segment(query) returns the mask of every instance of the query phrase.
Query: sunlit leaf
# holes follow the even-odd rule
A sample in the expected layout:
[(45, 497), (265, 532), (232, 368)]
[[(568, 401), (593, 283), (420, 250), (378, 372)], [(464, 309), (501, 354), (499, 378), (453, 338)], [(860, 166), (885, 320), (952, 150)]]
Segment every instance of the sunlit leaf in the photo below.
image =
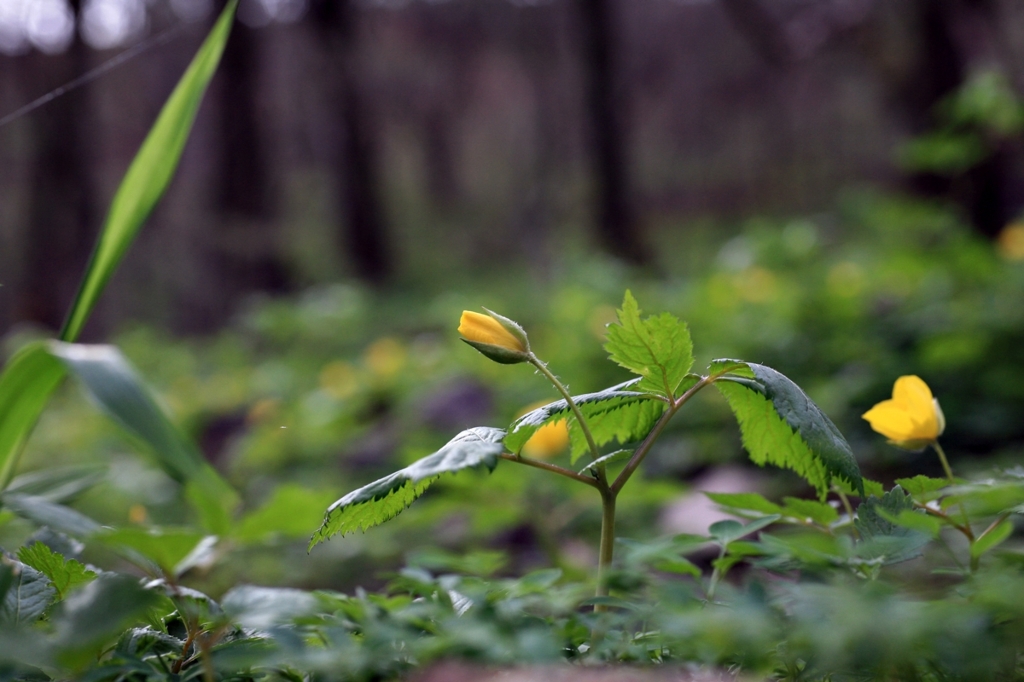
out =
[(56, 592), (57, 600), (63, 600), (70, 590), (87, 583), (96, 577), (96, 573), (88, 569), (81, 563), (76, 560), (66, 558), (52, 550), (41, 542), (36, 542), (30, 545), (21, 547), (18, 552), (18, 558), (22, 563), (39, 571), (45, 575)]
[(347, 494), (328, 508), (321, 526), (310, 540), (309, 549), (334, 535), (370, 528), (391, 519), (407, 507), (417, 498), (442, 474), (455, 472), (468, 468), (486, 468), (493, 471), (504, 448), (503, 441), (505, 430), (485, 427), (476, 427), (462, 432), (438, 451), (401, 470)]

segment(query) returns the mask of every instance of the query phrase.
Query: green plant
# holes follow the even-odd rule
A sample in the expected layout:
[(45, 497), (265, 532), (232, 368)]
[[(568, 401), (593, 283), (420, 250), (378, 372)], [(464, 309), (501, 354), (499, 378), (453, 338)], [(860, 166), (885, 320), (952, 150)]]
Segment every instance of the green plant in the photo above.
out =
[[(737, 416), (745, 444), (754, 462), (793, 469), (813, 485), (822, 501), (836, 481), (864, 496), (860, 471), (846, 440), (823, 412), (793, 382), (769, 367), (737, 360), (714, 360), (704, 376), (689, 372), (693, 364), (692, 343), (686, 325), (668, 313), (643, 319), (637, 302), (628, 290), (616, 323), (609, 326), (605, 348), (611, 360), (639, 377), (593, 394), (574, 396), (531, 349), (526, 332), (516, 323), (489, 310), (487, 316), (465, 311), (460, 329), (464, 340), (489, 358), (504, 364), (528, 363), (551, 382), (564, 398), (534, 410), (513, 422), (507, 430), (485, 427), (465, 430), (437, 452), (408, 467), (342, 497), (328, 509), (322, 526), (312, 537), (310, 548), (338, 533), (367, 529), (393, 517), (419, 497), (440, 475), (478, 466), (492, 469), (502, 460), (542, 469), (596, 489), (602, 501), (602, 517), (597, 598), (608, 596), (608, 572), (613, 562), (616, 499), (673, 416), (702, 389), (715, 384)], [(539, 428), (561, 421), (568, 422), (573, 464), (585, 453), (591, 460), (580, 472), (522, 455), (521, 450)], [(613, 441), (627, 447), (607, 453), (600, 449)], [(609, 469), (621, 465), (613, 478)]]

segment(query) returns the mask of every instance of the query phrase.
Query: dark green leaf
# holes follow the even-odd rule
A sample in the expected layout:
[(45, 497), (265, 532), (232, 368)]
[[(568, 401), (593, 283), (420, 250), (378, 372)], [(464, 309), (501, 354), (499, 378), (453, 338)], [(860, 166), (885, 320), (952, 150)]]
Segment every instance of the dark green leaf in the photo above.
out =
[(727, 545), (732, 542), (752, 533), (762, 529), (779, 520), (781, 516), (777, 514), (772, 514), (751, 521), (745, 525), (733, 520), (725, 520), (714, 523), (709, 527), (708, 532), (711, 539), (723, 545)]
[(136, 579), (114, 573), (105, 573), (72, 594), (58, 606), (53, 618), (59, 659), (66, 665), (77, 669), (96, 659), (97, 654), (112, 640), (128, 626), (142, 617), (145, 611), (158, 603), (161, 597), (152, 591), (144, 589)]
[(127, 171), (111, 203), (108, 214), (72, 307), (60, 335), (63, 341), (72, 341), (77, 338), (97, 300), (153, 208), (166, 189), (176, 169), (204, 93), (216, 69), (230, 33), (237, 1), (230, 0), (224, 10), (165, 104)]
[(744, 445), (755, 463), (762, 465), (769, 463), (794, 470), (815, 487), (823, 500), (834, 477), (844, 479), (863, 495), (863, 485), (858, 466), (847, 441), (824, 413), (789, 379), (772, 369), (758, 364), (747, 363), (755, 379), (724, 375), (715, 384), (727, 399), (740, 425)]
[(68, 559), (54, 552), (42, 542), (36, 542), (31, 545), (21, 547), (18, 552), (18, 558), (22, 563), (43, 573), (49, 580), (54, 589), (58, 600), (64, 599), (68, 592), (78, 586), (86, 583), (95, 578), (96, 574), (74, 559)]
[(54, 598), (56, 591), (43, 573), (20, 562), (12, 562), (13, 579), (0, 606), (0, 622), (14, 625), (33, 622), (41, 616)]
[(679, 385), (693, 364), (692, 344), (687, 326), (672, 315), (666, 313), (641, 320), (639, 307), (631, 292), (626, 291), (622, 308), (618, 313), (619, 322), (608, 327), (605, 349), (614, 362), (642, 377), (636, 389), (670, 398), (675, 397)]
[(328, 508), (321, 526), (310, 540), (309, 549), (338, 533), (343, 534), (357, 530), (365, 530), (392, 518), (406, 508), (418, 497), (442, 474), (456, 472), (466, 468), (485, 467), (492, 471), (497, 464), (498, 456), (505, 450), (502, 440), (505, 436), (505, 430), (485, 427), (476, 427), (462, 432), (438, 451), (397, 472), (349, 493), (335, 502)]
[(314, 527), (323, 519), (324, 509), (333, 501), (335, 493), (321, 490), (313, 490), (293, 484), (285, 484), (278, 487), (267, 502), (260, 508), (243, 517), (237, 527), (235, 535), (240, 542), (247, 543), (265, 542), (275, 537), (294, 539), (308, 537), (310, 528)]

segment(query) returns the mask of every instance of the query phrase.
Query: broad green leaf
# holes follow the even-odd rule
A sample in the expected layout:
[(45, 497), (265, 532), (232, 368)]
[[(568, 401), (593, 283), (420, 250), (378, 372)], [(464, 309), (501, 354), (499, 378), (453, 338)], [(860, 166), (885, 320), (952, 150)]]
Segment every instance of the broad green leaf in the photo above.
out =
[(838, 512), (829, 504), (813, 500), (808, 500), (791, 497), (785, 497), (783, 501), (785, 505), (782, 511), (783, 515), (803, 521), (807, 519), (826, 527), (838, 520), (839, 516)]
[(34, 342), (23, 347), (11, 358), (0, 375), (0, 490), (5, 489), (12, 478), (25, 442), (53, 391), (65, 376), (66, 370), (63, 364), (51, 354), (47, 342)]
[(221, 606), (226, 614), (235, 622), (245, 627), (260, 630), (289, 623), (296, 618), (314, 613), (318, 606), (318, 599), (312, 594), (298, 589), (262, 587), (249, 585), (241, 585), (233, 588), (226, 593), (221, 601)]
[(73, 559), (68, 559), (53, 551), (41, 542), (36, 542), (30, 545), (21, 547), (18, 552), (18, 558), (22, 563), (43, 573), (49, 580), (51, 585), (56, 591), (57, 600), (63, 600), (69, 592), (76, 587), (87, 583), (96, 577), (96, 573), (88, 569), (81, 563)]
[(12, 562), (13, 579), (0, 606), (0, 624), (9, 624), (14, 625), (33, 622), (43, 614), (53, 599), (56, 592), (44, 574), (36, 569), (19, 562)]
[(670, 399), (676, 397), (678, 386), (689, 371), (693, 363), (692, 344), (687, 325), (668, 313), (641, 319), (639, 307), (631, 292), (626, 290), (622, 308), (618, 313), (619, 322), (608, 327), (605, 349), (614, 362), (642, 377), (636, 388), (641, 391), (658, 394)]
[(158, 529), (147, 529), (135, 527), (125, 527), (116, 529), (105, 529), (93, 535), (94, 541), (117, 550), (131, 550), (151, 561), (166, 575), (174, 575), (175, 567), (204, 539), (202, 533), (190, 529), (165, 527)]
[(148, 446), (166, 472), (174, 478), (190, 484), (189, 497), (196, 509), (205, 529), (217, 534), (226, 534), (230, 527), (231, 512), (238, 502), (237, 494), (203, 458), (194, 445), (172, 424), (118, 349), (107, 345), (87, 345), (50, 342), (51, 353), (62, 360), (83, 385), (98, 407), (123, 428)]
[[(539, 428), (554, 421), (573, 419), (571, 410), (566, 400), (562, 399), (542, 406), (518, 418), (511, 424), (505, 437), (505, 446), (513, 453), (518, 453)], [(591, 416), (625, 405), (644, 401), (655, 402), (646, 394), (632, 390), (641, 380), (634, 379), (594, 393), (573, 396), (573, 400), (589, 424)]]
[(921, 555), (923, 546), (927, 544), (930, 539), (928, 535), (895, 523), (890, 518), (899, 519), (904, 512), (913, 512), (914, 506), (911, 496), (897, 485), (880, 498), (873, 497), (865, 499), (857, 509), (855, 524), (862, 540), (857, 553), (864, 559), (880, 559), (887, 564), (909, 560)]
[(724, 493), (704, 492), (706, 496), (714, 502), (724, 507), (735, 510), (756, 512), (760, 514), (779, 514), (783, 511), (780, 506), (768, 500), (758, 493)]
[(822, 501), (827, 493), (833, 478), (844, 479), (863, 496), (863, 484), (858, 466), (848, 443), (832, 422), (799, 387), (779, 372), (761, 365), (748, 363), (754, 379), (724, 375), (714, 383), (725, 397), (739, 422), (743, 443), (754, 462), (762, 466), (767, 463), (794, 470), (815, 487)]
[(323, 518), (324, 510), (334, 499), (336, 493), (320, 490), (313, 490), (294, 484), (285, 484), (278, 487), (262, 507), (244, 516), (236, 527), (235, 536), (240, 542), (247, 544), (265, 542), (275, 537), (289, 539), (308, 538), (310, 528), (315, 527)]
[(971, 553), (972, 557), (979, 557), (997, 546), (1006, 540), (1013, 532), (1013, 523), (1008, 520), (1003, 520), (1002, 522), (990, 528), (975, 541), (971, 546)]
[(10, 493), (5, 493), (0, 496), (0, 502), (5, 507), (20, 517), (27, 519), (38, 525), (48, 527), (71, 536), (81, 538), (86, 537), (99, 530), (100, 525), (92, 519), (73, 509), (50, 501), (43, 497)]
[(896, 479), (894, 483), (900, 486), (916, 500), (920, 502), (926, 502), (940, 497), (937, 492), (953, 484), (947, 479), (933, 478), (922, 475), (918, 475), (911, 478), (906, 478)]
[(942, 509), (947, 509), (963, 505), (971, 516), (985, 516), (1007, 512), (1024, 503), (1024, 483), (992, 480), (983, 480), (948, 488), (950, 494), (941, 500)]
[(53, 619), (58, 656), (61, 663), (74, 668), (79, 668), (96, 661), (98, 654), (116, 639), (126, 627), (141, 619), (147, 610), (158, 603), (161, 598), (156, 592), (143, 588), (137, 579), (115, 573), (105, 573), (72, 594), (56, 608)]
[(365, 530), (392, 518), (406, 508), (417, 498), (442, 474), (453, 473), (464, 469), (485, 467), (492, 471), (497, 465), (498, 457), (505, 449), (502, 441), (505, 436), (505, 430), (485, 427), (475, 427), (462, 432), (438, 451), (421, 459), (407, 467), (349, 493), (332, 504), (327, 510), (321, 526), (311, 537), (309, 549), (339, 533), (343, 535), (356, 530)]
[(215, 72), (231, 29), (237, 1), (231, 0), (227, 4), (213, 28), (165, 104), (127, 171), (113, 199), (103, 227), (72, 307), (59, 336), (62, 341), (73, 341), (78, 337), (99, 297), (143, 224), (169, 184), (175, 171), (206, 89)]

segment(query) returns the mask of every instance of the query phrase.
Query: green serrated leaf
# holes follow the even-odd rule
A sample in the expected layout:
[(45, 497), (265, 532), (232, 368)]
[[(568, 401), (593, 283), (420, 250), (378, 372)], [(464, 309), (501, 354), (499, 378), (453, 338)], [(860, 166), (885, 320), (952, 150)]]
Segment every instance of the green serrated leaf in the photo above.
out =
[(778, 505), (771, 502), (758, 493), (722, 493), (704, 492), (707, 497), (719, 505), (732, 509), (757, 512), (761, 514), (781, 514), (782, 508)]
[(936, 492), (951, 485), (948, 479), (933, 478), (922, 475), (918, 475), (911, 478), (905, 478), (897, 479), (894, 483), (900, 486), (913, 497), (920, 502), (926, 502), (939, 497)]
[(687, 325), (668, 313), (641, 319), (639, 306), (629, 290), (626, 291), (622, 308), (618, 313), (619, 324), (609, 324), (605, 349), (614, 362), (642, 377), (637, 390), (658, 394), (670, 399), (676, 396), (678, 386), (693, 365), (692, 344)]
[(590, 470), (594, 470), (599, 466), (605, 466), (622, 461), (628, 460), (632, 455), (634, 451), (627, 449), (621, 449), (603, 456), (591, 462), (581, 469), (578, 473), (582, 474)]
[(820, 501), (802, 499), (791, 497), (785, 497), (783, 501), (785, 505), (782, 515), (802, 520), (809, 519), (814, 522), (826, 527), (838, 520), (839, 515), (835, 508), (828, 504)]
[(463, 431), (438, 451), (399, 471), (349, 493), (332, 504), (327, 510), (322, 524), (309, 541), (309, 549), (335, 535), (366, 529), (391, 519), (411, 504), (442, 474), (455, 472), (468, 468), (485, 467), (492, 472), (505, 448), (502, 441), (506, 434), (505, 430), (485, 427), (477, 427)]
[(781, 518), (780, 514), (772, 514), (751, 521), (745, 525), (733, 520), (725, 520), (714, 523), (709, 527), (708, 532), (711, 539), (723, 545), (727, 545), (732, 542), (768, 526)]
[(88, 569), (75, 559), (68, 559), (53, 551), (41, 542), (36, 542), (28, 546), (21, 547), (18, 552), (18, 558), (22, 563), (39, 571), (47, 577), (55, 590), (57, 599), (62, 601), (69, 591), (80, 585), (87, 583), (96, 577), (96, 573)]
[(899, 519), (904, 512), (913, 512), (914, 504), (910, 495), (897, 485), (880, 498), (874, 497), (865, 499), (857, 509), (855, 524), (864, 545), (858, 547), (858, 555), (866, 559), (879, 559), (886, 564), (901, 562), (918, 557), (922, 554), (922, 549), (930, 539), (928, 535), (895, 523), (889, 519)]
[[(665, 404), (658, 400), (646, 399), (634, 402), (625, 402), (618, 405), (611, 405), (607, 403), (592, 403), (584, 414), (595, 442), (600, 447), (614, 441), (620, 444), (632, 443), (643, 439), (655, 425), (665, 410)], [(575, 463), (584, 453), (588, 452), (588, 444), (582, 431), (574, 419), (568, 419), (571, 462)]]
[(762, 466), (767, 463), (794, 470), (815, 487), (823, 501), (833, 478), (844, 479), (863, 496), (863, 485), (858, 465), (846, 440), (831, 421), (796, 384), (777, 371), (759, 364), (747, 363), (755, 379), (724, 375), (714, 384), (726, 398), (740, 425), (743, 442), (753, 461)]
[(708, 373), (710, 377), (718, 377), (725, 374), (732, 374), (739, 377), (754, 378), (754, 375), (749, 366), (745, 361), (725, 358), (713, 359), (709, 365)]

